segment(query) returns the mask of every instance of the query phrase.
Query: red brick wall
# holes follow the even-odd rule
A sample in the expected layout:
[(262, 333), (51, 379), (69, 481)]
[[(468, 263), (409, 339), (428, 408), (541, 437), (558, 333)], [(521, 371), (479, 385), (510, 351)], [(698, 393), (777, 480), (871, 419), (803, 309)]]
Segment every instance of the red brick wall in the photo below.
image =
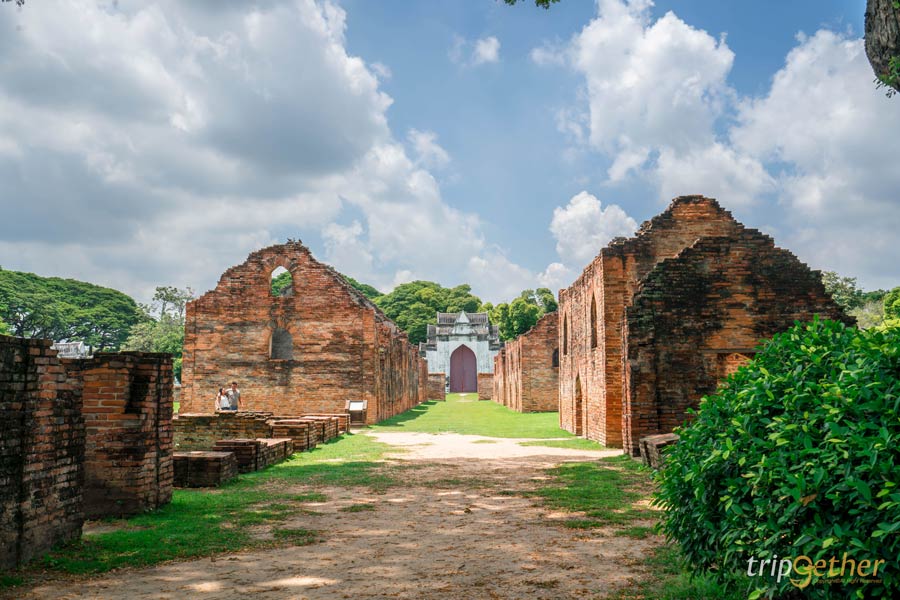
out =
[(85, 472), (84, 491), (85, 513), (88, 518), (129, 515), (156, 508), (171, 501), (173, 485), (172, 395), (173, 391), (172, 358), (166, 354), (127, 352), (123, 353), (99, 353), (87, 360), (64, 360), (69, 382), (81, 395), (85, 427)]
[(494, 401), (519, 412), (558, 411), (559, 384), (558, 375), (559, 368), (553, 364), (553, 356), (559, 344), (558, 321), (558, 313), (554, 312), (543, 316), (531, 330), (515, 339), (506, 343), (502, 352), (495, 357), (494, 385)]
[(446, 382), (446, 377), (445, 373), (442, 372), (438, 373), (430, 373), (427, 375), (428, 379), (428, 388), (427, 399), (432, 400), (442, 400), (445, 398)]
[[(243, 409), (285, 414), (330, 413), (344, 411), (348, 399), (368, 400), (368, 421), (372, 423), (408, 409), (424, 399), (426, 373), (424, 362), (402, 333), (366, 298), (348, 285), (333, 269), (315, 260), (307, 249), (297, 241), (252, 252), (247, 261), (224, 272), (216, 288), (187, 305), (181, 412), (211, 413), (217, 389), (236, 379), (242, 392)], [(270, 341), (276, 328), (284, 329), (293, 337), (292, 359), (270, 359)], [(270, 291), (272, 271), (280, 266), (293, 274), (292, 294), (273, 298)]]
[(65, 372), (48, 340), (26, 339), (0, 336), (0, 506), (0, 568), (9, 568), (23, 564), (59, 543), (80, 537), (84, 517), (81, 483), (83, 479), (84, 428), (79, 397), (66, 382)]
[[(643, 224), (634, 238), (614, 240), (602, 250), (570, 287), (560, 291), (559, 312), (563, 323), (559, 335), (560, 353), (559, 392), (560, 423), (563, 428), (611, 447), (622, 447), (631, 424), (623, 420), (623, 409), (626, 405), (624, 351), (628, 341), (624, 332), (626, 312), (645, 279), (663, 261), (674, 258), (701, 238), (718, 237), (739, 240), (748, 231), (714, 200), (698, 196), (677, 197), (664, 212)], [(805, 306), (809, 315), (818, 305), (820, 297), (795, 297), (797, 307)], [(660, 292), (671, 296), (676, 303), (682, 288), (676, 286)], [(758, 326), (752, 321), (743, 321), (741, 327), (752, 328)], [(763, 328), (766, 336), (773, 334), (778, 328)], [(786, 289), (782, 297), (789, 297), (796, 290)], [(720, 285), (731, 283), (727, 278)], [(809, 272), (804, 266), (799, 272)], [(767, 319), (761, 315), (752, 318)]]
[(478, 400), (491, 400), (493, 392), (493, 373), (477, 373), (477, 382)]
[(796, 321), (810, 321), (815, 315), (853, 323), (825, 292), (818, 272), (811, 270), (788, 251), (776, 248), (772, 239), (754, 230), (745, 230), (736, 236), (703, 238), (674, 258), (662, 262), (648, 275), (627, 314), (627, 364), (625, 386), (625, 448), (634, 454), (638, 453), (638, 440), (643, 436), (670, 432), (687, 419), (686, 410), (697, 406), (702, 396), (715, 391), (719, 380), (752, 355), (759, 342), (787, 329)]

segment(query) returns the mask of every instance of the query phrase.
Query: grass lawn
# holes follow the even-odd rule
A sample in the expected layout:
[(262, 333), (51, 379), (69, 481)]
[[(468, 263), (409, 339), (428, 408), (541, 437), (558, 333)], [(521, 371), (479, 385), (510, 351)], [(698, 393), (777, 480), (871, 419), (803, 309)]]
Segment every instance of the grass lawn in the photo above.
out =
[[(309, 452), (295, 454), (292, 458), (262, 471), (242, 475), (217, 490), (176, 489), (171, 503), (153, 512), (123, 520), (110, 521), (115, 530), (86, 536), (81, 540), (55, 550), (36, 562), (38, 566), (70, 573), (99, 573), (124, 566), (145, 566), (175, 559), (184, 559), (274, 545), (300, 545), (315, 542), (315, 531), (279, 528), (279, 524), (293, 514), (307, 512), (303, 503), (327, 501), (326, 495), (315, 491), (303, 493), (290, 492), (290, 485), (367, 487), (375, 491), (382, 491), (398, 483), (379, 461), (391, 447), (362, 435), (340, 437)], [(255, 537), (250, 526), (270, 526), (275, 542)]]
[(575, 438), (571, 434), (561, 429), (558, 422), (558, 413), (518, 413), (491, 401), (477, 401), (477, 394), (448, 394), (445, 401), (429, 401), (403, 413), (374, 426), (376, 430), (433, 433), (452, 432), (462, 434), (477, 435), (502, 438)]

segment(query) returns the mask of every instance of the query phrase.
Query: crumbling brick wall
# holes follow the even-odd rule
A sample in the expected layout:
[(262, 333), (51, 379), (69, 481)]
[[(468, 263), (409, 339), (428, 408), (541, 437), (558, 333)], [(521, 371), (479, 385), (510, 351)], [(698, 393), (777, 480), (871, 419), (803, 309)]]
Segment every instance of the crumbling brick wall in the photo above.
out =
[[(269, 411), (278, 414), (332, 413), (345, 410), (346, 400), (367, 400), (369, 424), (404, 411), (425, 399), (427, 372), (423, 361), (402, 333), (379, 309), (328, 266), (316, 261), (300, 242), (291, 242), (252, 252), (247, 261), (224, 272), (216, 288), (187, 305), (186, 315), (181, 412), (212, 413), (216, 391), (235, 379), (241, 387), (243, 409)], [(279, 266), (290, 271), (293, 282), (285, 294), (276, 297), (271, 294), (271, 274)]]
[(493, 373), (477, 373), (477, 382), (478, 400), (491, 400), (493, 393)]
[(84, 473), (84, 426), (79, 398), (66, 381), (66, 374), (48, 340), (28, 339), (0, 336), (0, 488), (0, 569), (18, 566), (48, 550), (55, 544), (80, 537), (84, 519), (82, 488)]
[(506, 343), (503, 351), (495, 357), (494, 387), (495, 393), (495, 401), (519, 412), (558, 411), (559, 386), (558, 375), (558, 313), (554, 312), (543, 316), (532, 329), (513, 340)]
[(438, 373), (428, 373), (428, 383), (427, 400), (442, 400), (445, 398), (446, 382), (446, 377), (445, 373), (442, 372)]
[(85, 425), (85, 472), (84, 491), (85, 513), (88, 518), (128, 515), (154, 509), (171, 501), (173, 487), (172, 392), (173, 388), (172, 357), (166, 354), (125, 352), (121, 353), (99, 353), (86, 360), (63, 360), (72, 389), (80, 394)]
[[(683, 196), (675, 199), (663, 213), (644, 223), (633, 238), (616, 238), (603, 249), (569, 288), (559, 291), (559, 346), (560, 350), (559, 397), (560, 423), (563, 428), (611, 447), (623, 447), (631, 423), (622, 419), (626, 404), (625, 351), (628, 342), (625, 327), (626, 311), (631, 305), (645, 278), (662, 262), (675, 257), (701, 239), (714, 237), (738, 240), (748, 231), (714, 200), (700, 196)], [(820, 305), (818, 291), (810, 297), (795, 297), (798, 312), (804, 305), (810, 317)], [(676, 286), (659, 292), (676, 298), (683, 292)], [(755, 322), (744, 320), (734, 326), (750, 330), (756, 327)], [(778, 327), (765, 328), (765, 338), (775, 332)], [(727, 287), (734, 282), (726, 277), (719, 285)], [(786, 295), (794, 294), (796, 290), (785, 290)]]
[(645, 278), (632, 306), (627, 309), (626, 331), (625, 414), (625, 448), (637, 456), (641, 437), (670, 432), (686, 420), (688, 408), (696, 408), (702, 396), (715, 391), (719, 381), (752, 356), (759, 342), (789, 328), (796, 321), (810, 321), (816, 316), (853, 323), (824, 290), (819, 272), (811, 270), (788, 251), (775, 247), (773, 240), (757, 231), (748, 229), (735, 236), (702, 238), (674, 258), (663, 261)]

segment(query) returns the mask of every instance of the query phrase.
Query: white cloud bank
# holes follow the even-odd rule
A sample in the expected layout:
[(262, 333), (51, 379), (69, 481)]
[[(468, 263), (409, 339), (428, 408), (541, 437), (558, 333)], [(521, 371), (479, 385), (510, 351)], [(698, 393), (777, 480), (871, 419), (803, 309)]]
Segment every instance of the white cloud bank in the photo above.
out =
[[(900, 284), (900, 246), (895, 243), (900, 220), (900, 171), (895, 162), (900, 153), (900, 109), (874, 87), (862, 40), (822, 29), (812, 36), (800, 36), (763, 97), (743, 98), (726, 82), (735, 56), (725, 42), (687, 24), (671, 11), (652, 22), (649, 0), (598, 0), (598, 15), (564, 47), (539, 46), (530, 53), (534, 63), (545, 66), (565, 64), (584, 76), (584, 90), (576, 93), (576, 105), (558, 110), (559, 126), (574, 142), (608, 156), (613, 162), (606, 175), (611, 185), (636, 177), (657, 187), (661, 201), (683, 194), (704, 193), (755, 217), (757, 227), (777, 223), (779, 241), (818, 268), (836, 269), (859, 278), (868, 287)], [(564, 243), (558, 250), (574, 258)]]

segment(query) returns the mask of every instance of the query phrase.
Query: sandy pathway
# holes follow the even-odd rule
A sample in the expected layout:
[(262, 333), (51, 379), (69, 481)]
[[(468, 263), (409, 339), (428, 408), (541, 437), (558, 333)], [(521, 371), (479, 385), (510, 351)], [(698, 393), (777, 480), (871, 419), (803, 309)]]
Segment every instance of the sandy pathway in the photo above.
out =
[[(517, 440), (509, 440), (452, 434), (386, 433), (372, 433), (379, 440), (406, 449), (396, 457), (404, 484), (377, 495), (359, 488), (324, 488), (329, 501), (305, 506), (321, 514), (300, 514), (283, 526), (320, 530), (322, 542), (308, 546), (254, 551), (108, 574), (96, 579), (49, 583), (23, 594), (27, 598), (350, 598), (422, 598), (426, 599), (511, 598), (547, 599), (601, 597), (623, 586), (640, 573), (642, 558), (657, 539), (635, 540), (602, 530), (571, 530), (553, 522), (564, 516), (550, 513), (531, 500), (514, 494), (533, 488), (544, 476), (543, 469), (567, 460), (583, 460), (616, 453), (518, 445)], [(356, 513), (340, 512), (340, 508), (359, 503), (372, 503), (376, 510)]]

